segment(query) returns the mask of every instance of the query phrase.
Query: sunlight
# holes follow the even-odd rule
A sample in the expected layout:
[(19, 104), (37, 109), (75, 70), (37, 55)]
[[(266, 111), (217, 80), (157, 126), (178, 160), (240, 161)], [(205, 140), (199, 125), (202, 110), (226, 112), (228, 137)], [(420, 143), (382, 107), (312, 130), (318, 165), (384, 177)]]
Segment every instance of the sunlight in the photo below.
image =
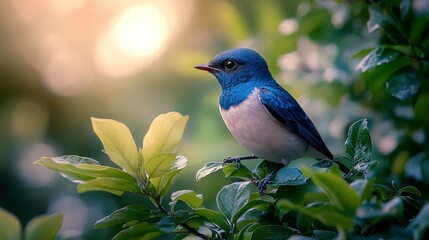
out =
[(169, 36), (168, 25), (164, 15), (158, 9), (151, 5), (145, 4), (129, 6), (115, 18), (113, 19), (108, 28), (100, 38), (95, 53), (95, 62), (100, 73), (109, 77), (116, 78), (123, 78), (140, 70), (145, 65), (159, 56), (165, 46)]
[(57, 14), (65, 14), (74, 12), (78, 10), (85, 4), (85, 0), (50, 0), (49, 2), (53, 11)]
[(134, 5), (125, 10), (115, 22), (113, 31), (114, 37), (121, 50), (128, 55), (139, 57), (145, 57), (154, 54), (160, 49), (167, 39), (167, 24), (165, 19), (161, 13), (154, 7), (150, 5)]

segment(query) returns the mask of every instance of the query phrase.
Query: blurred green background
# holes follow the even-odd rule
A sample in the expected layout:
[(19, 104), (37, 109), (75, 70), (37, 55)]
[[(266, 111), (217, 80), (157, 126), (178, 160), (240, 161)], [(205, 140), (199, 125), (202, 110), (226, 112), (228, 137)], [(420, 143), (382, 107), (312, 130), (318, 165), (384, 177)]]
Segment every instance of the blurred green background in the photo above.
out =
[[(43, 156), (57, 156), (72, 154), (94, 158), (104, 164), (110, 164), (98, 139), (92, 131), (90, 117), (111, 118), (125, 123), (131, 130), (139, 146), (151, 121), (159, 114), (175, 110), (191, 117), (179, 153), (188, 158), (188, 167), (180, 173), (171, 189), (192, 189), (204, 195), (206, 205), (214, 204), (215, 195), (227, 181), (221, 174), (215, 174), (199, 182), (195, 182), (195, 173), (209, 161), (221, 161), (224, 157), (248, 154), (231, 136), (224, 125), (218, 112), (218, 97), (221, 89), (213, 76), (193, 69), (195, 65), (208, 62), (217, 53), (234, 47), (250, 47), (260, 52), (268, 62), (275, 77), (300, 103), (309, 115), (334, 154), (342, 154), (346, 128), (357, 119), (368, 118), (375, 149), (374, 158), (381, 162), (374, 173), (384, 181), (409, 182), (429, 187), (424, 175), (419, 180), (411, 165), (407, 173), (407, 160), (427, 147), (426, 139), (428, 135), (427, 105), (415, 110), (409, 102), (402, 102), (387, 94), (385, 89), (371, 93), (361, 74), (354, 70), (362, 56), (352, 57), (360, 50), (378, 46), (380, 32), (367, 33), (368, 10), (365, 1), (320, 1), (302, 0), (249, 2), (244, 0), (235, 1), (181, 0), (140, 1), (44, 0), (33, 2), (21, 0), (7, 0), (0, 3), (0, 206), (17, 215), (24, 225), (35, 215), (61, 212), (65, 214), (61, 235), (86, 239), (102, 239), (111, 237), (118, 229), (93, 230), (93, 223), (117, 208), (143, 200), (130, 194), (118, 197), (103, 193), (76, 194), (74, 185), (55, 173), (32, 163)], [(415, 0), (413, 6), (425, 15), (429, 13), (429, 2)]]

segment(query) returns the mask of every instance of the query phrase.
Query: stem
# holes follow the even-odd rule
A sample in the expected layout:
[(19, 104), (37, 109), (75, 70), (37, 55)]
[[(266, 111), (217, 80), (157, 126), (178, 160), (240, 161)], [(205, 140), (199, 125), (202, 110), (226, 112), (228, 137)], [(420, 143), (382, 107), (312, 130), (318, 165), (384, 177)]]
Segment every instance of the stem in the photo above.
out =
[[(152, 202), (156, 204), (156, 206), (160, 211), (166, 215), (167, 215), (171, 214), (162, 206), (161, 201), (161, 197), (159, 196), (154, 196), (144, 189), (148, 189), (148, 181), (144, 181), (146, 180), (140, 178), (139, 185), (142, 194), (148, 196)], [(202, 239), (206, 240), (210, 240), (211, 238), (199, 232), (194, 228), (190, 227), (187, 223), (181, 223), (180, 225), (187, 230), (192, 234), (201, 238)]]
[[(190, 227), (187, 223), (183, 222), (185, 223), (181, 223), (180, 225), (187, 230), (192, 234), (206, 240), (210, 240), (211, 238), (199, 232), (194, 228)], [(148, 196), (153, 199), (156, 204), (158, 209), (165, 214), (168, 215), (170, 214), (162, 205), (159, 197), (158, 197)]]

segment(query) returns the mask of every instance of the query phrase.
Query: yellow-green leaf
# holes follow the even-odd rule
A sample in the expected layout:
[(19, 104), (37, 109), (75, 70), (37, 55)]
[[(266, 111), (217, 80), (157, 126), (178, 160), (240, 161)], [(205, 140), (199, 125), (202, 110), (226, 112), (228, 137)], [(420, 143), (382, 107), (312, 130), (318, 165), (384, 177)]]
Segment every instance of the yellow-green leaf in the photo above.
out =
[[(64, 156), (62, 157), (56, 157), (52, 158), (44, 157), (34, 163), (40, 165), (41, 165), (58, 172), (63, 176), (73, 182), (78, 183), (77, 188), (78, 192), (93, 191), (105, 191), (117, 195), (121, 195), (124, 191), (128, 191), (136, 193), (140, 193), (140, 190), (134, 177), (120, 169), (107, 166), (97, 165), (98, 163), (94, 160), (77, 156)], [(93, 164), (82, 163), (80, 162), (88, 162)]]
[(176, 154), (174, 153), (160, 153), (152, 158), (148, 161), (146, 162), (145, 167), (146, 173), (149, 179), (159, 177), (169, 172), (173, 166), (176, 158)]
[[(148, 131), (143, 140), (142, 153), (144, 161), (142, 172), (145, 170), (148, 175), (152, 175), (152, 177), (159, 176), (169, 171), (171, 167), (173, 167), (175, 158), (168, 157), (168, 162), (164, 163), (160, 163), (159, 161), (164, 160), (170, 154), (176, 154), (177, 147), (182, 137), (186, 124), (188, 120), (188, 116), (183, 116), (179, 113), (175, 112), (170, 112), (165, 114), (160, 115), (154, 119)], [(163, 154), (167, 154), (163, 157), (158, 156)]]
[(32, 219), (27, 225), (25, 229), (24, 236), (24, 240), (54, 240), (56, 236), (62, 225), (63, 218), (63, 214), (60, 213), (49, 216), (39, 216)]
[(360, 199), (358, 195), (354, 189), (341, 177), (335, 173), (331, 172), (326, 173), (313, 171), (307, 168), (301, 168), (302, 172), (306, 175), (312, 179), (313, 183), (323, 190), (331, 202), (342, 211), (348, 215), (353, 216), (356, 210), (360, 204)]
[(21, 225), (19, 221), (15, 216), (4, 209), (0, 207), (0, 239), (20, 240), (21, 238)]
[(98, 177), (103, 177), (118, 178), (127, 179), (135, 182), (135, 180), (132, 176), (125, 172), (117, 168), (106, 166), (101, 165), (89, 164), (84, 163), (76, 164), (66, 161), (70, 156), (65, 156), (61, 157), (43, 157), (33, 164), (41, 165), (50, 169), (54, 171), (58, 172), (71, 181), (76, 183), (80, 183), (86, 181), (92, 180)]
[(88, 191), (103, 191), (111, 193), (118, 196), (122, 195), (124, 191), (133, 192), (139, 194), (140, 190), (135, 181), (129, 179), (119, 178), (99, 177), (89, 181), (83, 182), (77, 185), (77, 192), (82, 193)]
[(202, 206), (203, 202), (203, 196), (200, 194), (195, 193), (193, 190), (181, 190), (179, 191), (173, 192), (171, 196), (171, 201), (170, 206), (173, 207), (177, 201), (182, 201), (187, 205), (192, 208), (199, 208)]
[(177, 156), (175, 160), (174, 165), (169, 172), (159, 177), (155, 178), (150, 178), (150, 182), (154, 187), (156, 191), (161, 196), (165, 195), (165, 194), (168, 190), (170, 184), (175, 175), (181, 171), (186, 165), (187, 164), (187, 160), (185, 157), (181, 156)]
[(117, 121), (108, 119), (91, 118), (94, 131), (101, 141), (103, 145), (105, 151), (113, 162), (124, 169), (124, 170), (132, 175), (136, 175), (139, 163), (139, 153), (137, 147), (133, 138), (128, 128), (123, 124)]
[(337, 210), (337, 209), (330, 204), (318, 204), (311, 207), (306, 207), (299, 204), (295, 204), (287, 200), (280, 200), (276, 206), (282, 211), (291, 210), (297, 210), (306, 215), (318, 220), (327, 226), (330, 226), (342, 229), (353, 229), (353, 217), (345, 215)]

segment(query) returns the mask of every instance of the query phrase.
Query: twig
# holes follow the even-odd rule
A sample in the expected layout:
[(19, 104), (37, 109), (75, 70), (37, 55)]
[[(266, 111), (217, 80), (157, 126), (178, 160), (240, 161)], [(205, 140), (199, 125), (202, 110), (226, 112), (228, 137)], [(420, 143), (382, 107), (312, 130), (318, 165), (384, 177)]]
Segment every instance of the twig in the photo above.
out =
[[(199, 237), (206, 240), (210, 240), (211, 238), (199, 232), (194, 228), (190, 227), (186, 222), (182, 223), (179, 225), (181, 226), (190, 232), (190, 233)], [(161, 205), (160, 198), (154, 198), (153, 196), (149, 196), (154, 199), (157, 205), (157, 208), (162, 212), (167, 215), (171, 214)]]

